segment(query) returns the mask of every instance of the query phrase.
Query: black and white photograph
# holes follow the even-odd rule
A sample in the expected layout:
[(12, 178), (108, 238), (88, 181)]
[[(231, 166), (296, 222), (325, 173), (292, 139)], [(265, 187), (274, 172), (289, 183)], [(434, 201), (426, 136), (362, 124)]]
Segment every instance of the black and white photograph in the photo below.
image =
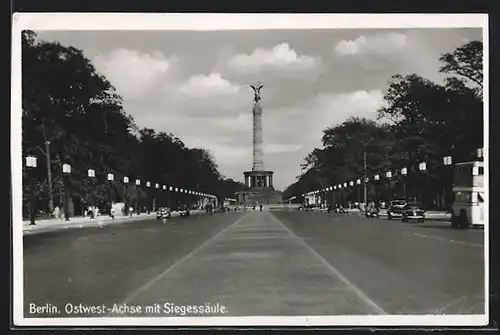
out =
[(488, 16), (483, 14), (216, 14), (16, 13), (13, 18), (11, 139), (13, 224), (13, 323), (20, 326), (476, 326), (488, 324), (489, 267), (488, 254)]

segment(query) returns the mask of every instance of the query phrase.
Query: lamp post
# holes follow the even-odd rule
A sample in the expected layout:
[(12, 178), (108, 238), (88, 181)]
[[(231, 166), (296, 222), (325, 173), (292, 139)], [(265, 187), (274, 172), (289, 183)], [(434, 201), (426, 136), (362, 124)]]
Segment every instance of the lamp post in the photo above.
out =
[[(420, 163), (419, 164), (419, 169), (422, 173), (423, 174), (425, 173), (427, 169), (426, 168), (426, 162), (422, 162)], [(426, 206), (425, 203), (425, 193), (421, 193), (421, 196), (424, 203), (424, 206)], [(424, 188), (425, 190), (425, 187)]]
[[(361, 202), (360, 191), (361, 179), (357, 179), (356, 182), (357, 186), (358, 184), (357, 190), (358, 188), (358, 202)], [(364, 183), (364, 198), (366, 201), (365, 197), (366, 199), (366, 180)]]
[(379, 188), (377, 186), (378, 183), (376, 183), (380, 180), (380, 176), (381, 175), (377, 174), (372, 178), (374, 179), (373, 188), (375, 196), (377, 199), (377, 201), (381, 201), (380, 198)]
[(146, 184), (147, 189), (146, 192), (147, 203), (146, 207), (147, 211), (147, 214), (149, 214), (151, 213), (152, 205), (151, 207), (150, 191), (148, 191), (151, 186), (151, 182), (149, 181), (147, 181)]
[(109, 209), (109, 213), (110, 217), (114, 218), (113, 213), (113, 204), (112, 187), (112, 183), (114, 179), (114, 175), (112, 173), (108, 173), (107, 175), (108, 187), (108, 193)]
[[(94, 190), (93, 178), (95, 178), (95, 171), (92, 169), (88, 169), (88, 170), (87, 174), (90, 179), (90, 187), (92, 192)], [(92, 206), (95, 207), (96, 207), (96, 202), (94, 197), (92, 195)], [(95, 213), (94, 209), (92, 209), (91, 214), (91, 219), (94, 219), (95, 215)]]
[[(445, 184), (443, 192), (444, 194), (444, 204), (446, 208), (448, 205), (448, 194), (452, 194), (447, 192), (447, 190), (450, 185), (452, 190), (452, 185), (449, 184), (453, 184), (448, 181), (452, 180), (453, 176), (450, 179), (449, 175), (453, 175), (449, 173), (445, 173)], [(451, 156), (447, 156), (443, 158), (443, 163), (445, 167), (446, 168), (452, 166), (452, 158)]]
[(364, 198), (364, 203), (367, 204), (367, 180), (366, 182), (367, 176), (367, 153), (366, 148), (365, 146), (364, 157), (363, 176), (363, 180), (364, 182), (363, 187), (364, 195), (363, 200)]
[[(32, 185), (29, 196), (29, 209), (30, 225), (36, 225), (35, 221), (36, 217), (36, 203), (37, 197), (33, 186), (33, 182)], [(30, 156), (26, 157), (26, 166), (29, 168), (36, 168), (37, 166), (37, 158), (35, 157)]]
[(70, 191), (70, 182), (71, 166), (68, 164), (63, 164), (62, 168), (64, 185), (64, 209), (65, 221), (70, 221), (69, 216), (69, 203), (71, 194)]
[(51, 167), (50, 146), (50, 141), (46, 140), (45, 143), (46, 164), (47, 170), (48, 183), (49, 201), (49, 209), (50, 213), (52, 213), (54, 209), (53, 191), (52, 178)]
[(387, 183), (387, 189), (389, 198), (393, 198), (392, 189), (392, 182), (391, 184), (392, 173), (391, 171), (387, 171), (386, 173)]
[(136, 202), (137, 214), (138, 216), (141, 212), (141, 204), (139, 200), (139, 187), (141, 184), (141, 183), (140, 179), (136, 179), (135, 183), (136, 185)]
[(407, 168), (405, 167), (404, 166), (401, 170), (402, 179), (403, 183), (403, 196), (406, 200), (406, 184)]
[(174, 188), (171, 186), (168, 187), (167, 200), (167, 206), (170, 208), (168, 209), (172, 209), (172, 193)]
[(128, 186), (129, 180), (128, 176), (124, 176), (123, 178), (124, 188), (124, 195), (123, 199), (124, 205), (124, 213), (126, 217), (129, 213), (128, 195)]
[(157, 183), (155, 183), (155, 187), (153, 201), (153, 211), (156, 211), (156, 201), (157, 189), (159, 189), (159, 184)]

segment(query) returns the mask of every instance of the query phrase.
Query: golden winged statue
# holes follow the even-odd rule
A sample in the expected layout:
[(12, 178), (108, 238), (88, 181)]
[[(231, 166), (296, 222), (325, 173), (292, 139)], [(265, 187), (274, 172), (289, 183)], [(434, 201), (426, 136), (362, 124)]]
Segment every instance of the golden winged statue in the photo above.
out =
[(263, 85), (259, 82), (258, 81), (257, 85), (250, 85), (254, 92), (254, 101), (257, 102), (261, 100), (260, 92), (263, 87)]

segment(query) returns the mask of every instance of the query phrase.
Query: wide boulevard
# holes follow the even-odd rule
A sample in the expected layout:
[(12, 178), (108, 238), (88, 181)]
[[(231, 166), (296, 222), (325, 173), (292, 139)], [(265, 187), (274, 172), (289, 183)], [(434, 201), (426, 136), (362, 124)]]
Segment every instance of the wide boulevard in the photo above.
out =
[(484, 313), (484, 233), (482, 229), (460, 230), (450, 229), (447, 223), (430, 220), (422, 224), (381, 219), (367, 219), (356, 214), (341, 215), (332, 213), (264, 210), (173, 218), (166, 223), (154, 219), (88, 228), (67, 229), (24, 236), (24, 317), (153, 316), (180, 316), (183, 312), (173, 306), (211, 306), (213, 315), (225, 316), (268, 315), (468, 314)]

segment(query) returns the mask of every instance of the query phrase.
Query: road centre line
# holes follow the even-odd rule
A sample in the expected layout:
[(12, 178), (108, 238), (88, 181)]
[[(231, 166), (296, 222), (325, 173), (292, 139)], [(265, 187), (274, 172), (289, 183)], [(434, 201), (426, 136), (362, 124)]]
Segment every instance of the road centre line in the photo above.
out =
[(214, 236), (206, 241), (197, 248), (170, 266), (161, 273), (148, 282), (130, 295), (124, 300), (123, 300), (122, 304), (126, 304), (129, 303), (140, 294), (149, 288), (155, 283), (164, 277), (169, 273), (175, 268), (196, 254), (218, 238), (220, 236), (234, 226), (238, 224), (246, 218), (249, 214), (249, 212), (222, 230)]
[(359, 288), (342, 274), (339, 270), (334, 267), (319, 254), (302, 239), (299, 237), (288, 228), (277, 218), (273, 214), (269, 213), (273, 220), (286, 230), (289, 234), (301, 244), (323, 264), (330, 272), (330, 274), (339, 279), (347, 286), (377, 314), (387, 315), (388, 313), (385, 311), (372, 300)]

